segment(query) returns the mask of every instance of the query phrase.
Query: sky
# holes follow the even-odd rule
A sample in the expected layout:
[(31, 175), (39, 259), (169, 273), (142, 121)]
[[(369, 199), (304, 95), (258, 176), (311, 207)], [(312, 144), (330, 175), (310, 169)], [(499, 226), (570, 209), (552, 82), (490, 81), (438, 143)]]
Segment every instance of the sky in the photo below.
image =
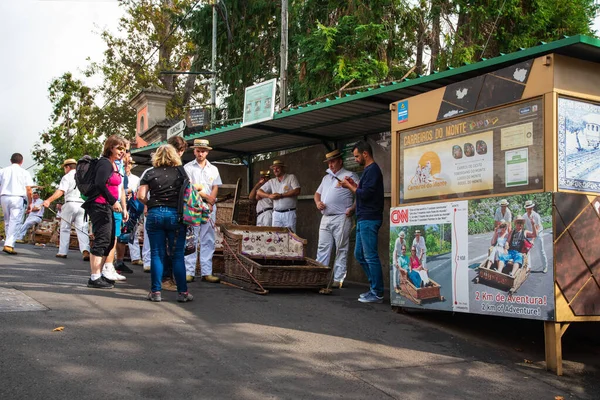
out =
[[(105, 47), (98, 34), (104, 27), (116, 33), (118, 20), (122, 13), (116, 0), (0, 0), (0, 47), (4, 58), (0, 65), (0, 133), (0, 168), (9, 165), (10, 156), (16, 152), (23, 154), (25, 169), (34, 165), (31, 152), (41, 132), (49, 127), (49, 119), (51, 112), (51, 105), (47, 95), (47, 89), (52, 79), (68, 71), (74, 73), (76, 77), (83, 78), (79, 72), (88, 65), (87, 57), (100, 62)], [(600, 18), (596, 18), (594, 28), (600, 32)]]

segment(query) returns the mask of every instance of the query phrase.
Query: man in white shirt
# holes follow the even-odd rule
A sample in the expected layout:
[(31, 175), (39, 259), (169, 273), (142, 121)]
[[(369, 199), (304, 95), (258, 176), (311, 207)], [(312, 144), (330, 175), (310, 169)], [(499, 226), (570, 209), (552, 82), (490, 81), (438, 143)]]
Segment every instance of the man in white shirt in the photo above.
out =
[(421, 234), (421, 230), (415, 230), (415, 238), (413, 239), (412, 246), (416, 248), (416, 254), (419, 258), (421, 262), (422, 267), (426, 269), (427, 257), (427, 253), (426, 255), (427, 250), (426, 246), (425, 239)]
[(499, 203), (500, 207), (496, 209), (494, 217), (495, 223), (495, 228), (499, 226), (502, 220), (507, 224), (508, 229), (509, 233), (512, 228), (512, 212), (508, 209), (509, 203), (506, 199), (502, 199)]
[(334, 277), (332, 287), (341, 287), (347, 271), (347, 259), (349, 244), (349, 238), (352, 225), (351, 217), (355, 209), (353, 192), (339, 185), (346, 177), (351, 178), (356, 182), (360, 181), (358, 176), (354, 173), (344, 169), (342, 155), (338, 149), (326, 154), (325, 162), (328, 163), (328, 169), (313, 197), (317, 208), (322, 214), (319, 230), (319, 239), (316, 260), (328, 267), (330, 261), (331, 253), (335, 242), (336, 254), (334, 262)]
[(22, 168), (23, 156), (19, 153), (14, 153), (11, 157), (11, 166), (5, 168), (0, 171), (0, 201), (3, 211), (6, 237), (3, 250), (7, 254), (15, 255), (18, 253), (14, 249), (17, 234), (21, 224), (24, 208), (24, 201), (27, 200), (27, 212), (31, 212), (32, 208), (32, 191), (33, 181), (29, 172)]
[[(207, 202), (212, 209), (209, 223), (194, 227), (194, 232), (199, 241), (201, 275), (201, 279), (214, 283), (219, 283), (219, 278), (212, 274), (212, 259), (215, 248), (215, 241), (216, 203), (218, 188), (222, 183), (218, 168), (207, 160), (207, 155), (212, 148), (209, 145), (209, 141), (205, 139), (195, 139), (192, 147), (194, 150), (195, 159), (184, 166), (190, 181), (199, 191), (200, 196)], [(196, 252), (185, 257), (186, 269), (186, 278), (189, 282), (193, 281), (195, 275), (196, 261)]]
[(77, 235), (80, 252), (83, 254), (83, 260), (88, 262), (90, 257), (89, 234), (88, 236), (89, 229), (88, 225), (84, 220), (85, 212), (81, 207), (83, 203), (80, 192), (76, 185), (75, 178), (77, 160), (70, 158), (63, 161), (63, 169), (65, 174), (62, 178), (56, 191), (47, 199), (43, 203), (44, 207), (49, 207), (51, 203), (63, 196), (64, 196), (64, 203), (60, 211), (61, 215), (59, 247), (56, 257), (61, 258), (67, 258), (69, 247), (71, 231), (71, 227), (74, 226)]
[[(532, 200), (527, 200), (524, 206), (526, 210), (525, 225), (526, 231), (534, 232), (535, 228), (536, 235), (533, 244), (533, 249), (538, 249), (539, 253), (539, 257), (542, 265), (541, 268), (541, 272), (547, 273), (548, 266), (548, 262), (543, 240), (541, 234), (543, 227), (540, 215), (537, 212), (533, 211), (535, 204)], [(530, 257), (529, 264), (529, 269), (533, 270), (533, 257)], [(533, 225), (531, 221), (531, 220), (533, 220)]]
[(273, 200), (273, 209), (272, 226), (277, 227), (286, 227), (295, 232), (296, 228), (296, 213), (297, 199), (301, 190), (298, 180), (294, 174), (285, 174), (285, 164), (279, 160), (274, 160), (271, 168), (275, 176), (266, 183), (262, 188), (258, 190), (257, 199), (268, 198)]
[[(125, 175), (127, 178), (127, 188), (125, 191), (128, 207), (129, 215), (129, 220), (125, 227), (131, 230), (130, 235), (133, 235), (132, 243), (130, 238), (127, 244), (129, 248), (132, 265), (142, 265), (138, 235), (138, 223), (142, 220), (136, 211), (131, 206), (131, 201), (133, 197), (137, 192), (140, 181), (139, 177), (131, 173), (131, 170), (135, 162), (130, 156), (125, 163)], [(125, 243), (118, 240), (117, 243), (117, 264), (121, 265), (125, 252)]]
[(273, 202), (270, 198), (263, 198), (259, 199), (257, 196), (258, 190), (264, 186), (268, 182), (270, 178), (270, 171), (266, 170), (267, 171), (260, 171), (261, 176), (258, 182), (253, 188), (249, 194), (249, 200), (257, 202), (256, 207), (256, 226), (272, 226)]
[(25, 243), (24, 238), (29, 228), (41, 222), (43, 217), (44, 211), (43, 202), (40, 198), (38, 192), (33, 192), (32, 197), (32, 207), (24, 223), (20, 227), (19, 231), (15, 234), (16, 239), (15, 243)]

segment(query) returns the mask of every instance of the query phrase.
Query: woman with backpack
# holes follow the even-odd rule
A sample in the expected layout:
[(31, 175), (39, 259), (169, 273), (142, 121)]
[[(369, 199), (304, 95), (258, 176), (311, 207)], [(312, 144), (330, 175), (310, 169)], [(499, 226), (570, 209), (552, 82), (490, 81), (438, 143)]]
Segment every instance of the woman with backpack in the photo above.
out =
[[(179, 211), (180, 195), (187, 177), (180, 158), (176, 150), (172, 145), (167, 144), (159, 147), (152, 157), (153, 168), (146, 171), (141, 179), (138, 191), (138, 199), (147, 205), (146, 228), (150, 242), (151, 256), (151, 289), (147, 297), (150, 301), (158, 302), (162, 301), (161, 292), (162, 277), (166, 258), (170, 256), (178, 293), (177, 302), (187, 302), (193, 300), (193, 296), (188, 292), (184, 259), (184, 251), (186, 239), (186, 227), (181, 221)], [(146, 195), (151, 192), (150, 198)]]
[(114, 287), (114, 281), (106, 278), (102, 275), (102, 267), (115, 242), (115, 225), (113, 212), (122, 212), (124, 220), (128, 218), (126, 210), (123, 210), (121, 204), (118, 200), (119, 194), (119, 189), (122, 179), (115, 161), (123, 158), (126, 150), (126, 141), (122, 136), (112, 135), (105, 141), (102, 156), (98, 159), (95, 167), (94, 186), (96, 196), (87, 199), (83, 207), (90, 217), (94, 239), (93, 245), (90, 250), (90, 261), (91, 275), (87, 287), (109, 289)]

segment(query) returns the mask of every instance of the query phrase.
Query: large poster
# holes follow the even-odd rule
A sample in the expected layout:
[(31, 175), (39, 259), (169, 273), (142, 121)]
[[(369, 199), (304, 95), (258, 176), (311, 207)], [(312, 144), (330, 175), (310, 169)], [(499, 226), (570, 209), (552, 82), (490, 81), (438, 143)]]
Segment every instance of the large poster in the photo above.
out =
[(588, 192), (600, 192), (600, 165), (598, 161), (600, 157), (600, 105), (589, 102), (559, 97), (558, 102), (558, 168), (559, 172), (558, 183), (560, 189), (564, 189)]
[(544, 320), (554, 320), (553, 269), (552, 193), (535, 194), (421, 205), (407, 206), (392, 208), (390, 214), (390, 277), (392, 305), (406, 307), (474, 313)]
[(403, 203), (454, 198), (466, 196), (479, 196), (514, 192), (516, 190), (531, 190), (543, 188), (543, 173), (544, 161), (542, 99), (535, 99), (495, 110), (472, 115), (432, 125), (399, 132), (400, 175), (400, 198)]

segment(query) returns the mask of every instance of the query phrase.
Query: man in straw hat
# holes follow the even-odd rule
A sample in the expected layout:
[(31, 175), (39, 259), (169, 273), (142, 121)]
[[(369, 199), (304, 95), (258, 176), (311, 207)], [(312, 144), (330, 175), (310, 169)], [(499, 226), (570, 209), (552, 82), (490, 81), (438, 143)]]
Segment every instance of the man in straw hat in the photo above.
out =
[[(514, 222), (514, 228), (509, 235), (506, 245), (508, 251), (504, 254), (499, 254), (498, 271), (502, 272), (508, 262), (512, 261), (513, 265), (512, 270), (507, 272), (514, 277), (518, 269), (523, 267), (524, 258), (522, 253), (524, 241), (527, 240), (534, 240), (537, 236), (535, 230), (531, 231), (524, 229), (524, 226), (526, 218), (524, 216), (518, 215)], [(530, 270), (529, 265), (527, 270)]]
[(499, 226), (502, 220), (507, 224), (508, 230), (510, 232), (512, 224), (512, 214), (509, 208), (508, 210), (509, 203), (505, 198), (499, 201), (499, 206), (496, 210), (494, 215), (495, 227)]
[(301, 189), (298, 179), (292, 174), (285, 174), (285, 164), (280, 160), (274, 160), (271, 168), (275, 176), (266, 183), (258, 192), (257, 196), (259, 199), (266, 198), (273, 200), (273, 214), (272, 225), (276, 227), (286, 227), (295, 232), (296, 224), (296, 214), (297, 198), (300, 193)]
[(43, 200), (41, 200), (38, 192), (35, 189), (32, 194), (32, 206), (25, 221), (21, 226), (19, 230), (15, 236), (17, 238), (16, 243), (25, 243), (24, 238), (29, 228), (30, 228), (41, 222), (44, 214)]
[(406, 235), (404, 231), (400, 231), (399, 235), (395, 242), (394, 247), (392, 261), (394, 276), (394, 288), (399, 289), (400, 283), (400, 268), (404, 268), (408, 273), (408, 258), (406, 255), (406, 249), (409, 247), (405, 239)]
[[(534, 211), (535, 203), (531, 200), (527, 200), (524, 205), (526, 210), (525, 226), (526, 230), (533, 232), (535, 230), (536, 234), (536, 238), (534, 241), (534, 247), (539, 254), (539, 258), (542, 264), (540, 268), (543, 273), (547, 273), (548, 266), (548, 262), (541, 234), (543, 227), (540, 215)], [(533, 265), (533, 261), (531, 260), (529, 265)]]
[(32, 205), (32, 193), (33, 181), (29, 172), (22, 167), (23, 161), (23, 156), (19, 153), (15, 153), (10, 157), (11, 165), (1, 170), (0, 171), (0, 201), (4, 217), (5, 229), (5, 241), (3, 251), (8, 254), (15, 255), (18, 253), (14, 250), (14, 245), (17, 238), (16, 235), (19, 231), (23, 217), (24, 205), (24, 200), (28, 203), (27, 212), (31, 211)]
[(249, 194), (249, 200), (257, 202), (256, 207), (256, 226), (272, 226), (273, 200), (267, 197), (259, 199), (257, 196), (258, 190), (268, 182), (270, 178), (270, 170), (264, 170), (260, 172), (260, 178), (259, 180), (252, 189)]
[[(207, 156), (212, 149), (209, 145), (209, 141), (205, 139), (195, 139), (192, 147), (194, 152), (195, 159), (184, 166), (191, 183), (195, 185), (200, 191), (200, 196), (208, 203), (211, 208), (211, 222), (194, 227), (194, 233), (199, 242), (201, 274), (202, 279), (208, 282), (219, 283), (219, 278), (213, 275), (212, 264), (212, 259), (215, 248), (215, 239), (216, 203), (218, 188), (222, 183), (218, 168), (207, 160)], [(193, 281), (195, 275), (196, 261), (196, 254), (194, 253), (185, 257), (186, 269), (186, 278), (188, 282)]]
[(49, 207), (51, 203), (64, 195), (64, 203), (61, 209), (60, 236), (59, 243), (59, 248), (56, 257), (62, 258), (66, 258), (68, 253), (70, 239), (71, 227), (73, 224), (77, 235), (80, 252), (83, 254), (83, 261), (89, 261), (90, 254), (89, 252), (90, 248), (89, 244), (88, 227), (84, 220), (85, 212), (81, 207), (83, 203), (80, 192), (76, 186), (75, 179), (75, 173), (77, 161), (71, 158), (65, 160), (62, 165), (65, 174), (62, 178), (56, 191), (47, 199), (43, 203), (43, 207)]
[(358, 175), (343, 168), (343, 161), (341, 152), (337, 149), (326, 154), (325, 162), (329, 165), (327, 171), (314, 195), (314, 200), (317, 208), (322, 214), (319, 230), (319, 239), (316, 260), (325, 265), (329, 265), (332, 250), (335, 243), (336, 253), (334, 264), (334, 274), (333, 287), (341, 287), (347, 271), (347, 259), (349, 244), (349, 238), (352, 225), (351, 217), (355, 212), (354, 195), (352, 191), (341, 186), (340, 183), (346, 176), (358, 182)]

